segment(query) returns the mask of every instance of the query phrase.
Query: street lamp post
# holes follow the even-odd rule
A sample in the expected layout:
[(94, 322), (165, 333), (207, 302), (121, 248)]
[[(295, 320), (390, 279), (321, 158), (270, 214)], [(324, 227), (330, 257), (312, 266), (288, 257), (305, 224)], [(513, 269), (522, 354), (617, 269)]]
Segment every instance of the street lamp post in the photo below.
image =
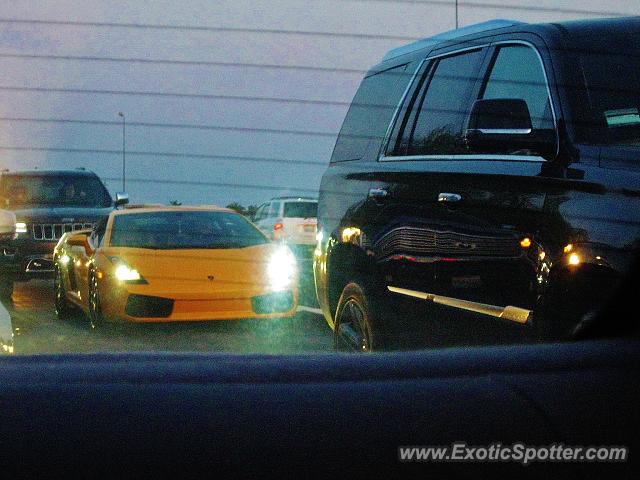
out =
[(126, 121), (125, 116), (123, 112), (118, 112), (118, 116), (122, 117), (122, 191), (124, 192), (126, 191), (125, 176), (125, 149), (126, 129), (125, 131), (126, 125)]
[(456, 29), (459, 27), (458, 14), (458, 0), (455, 0), (455, 27)]

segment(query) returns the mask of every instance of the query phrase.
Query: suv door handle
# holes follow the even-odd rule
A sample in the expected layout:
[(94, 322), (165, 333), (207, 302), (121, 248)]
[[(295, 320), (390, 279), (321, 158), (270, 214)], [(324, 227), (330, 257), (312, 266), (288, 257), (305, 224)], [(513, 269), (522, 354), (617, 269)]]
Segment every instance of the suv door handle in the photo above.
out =
[(389, 191), (383, 188), (371, 188), (368, 193), (368, 197), (371, 198), (377, 199), (381, 199), (385, 198), (389, 196)]
[(457, 202), (461, 201), (462, 197), (460, 194), (454, 193), (449, 193), (443, 192), (438, 194), (438, 202)]

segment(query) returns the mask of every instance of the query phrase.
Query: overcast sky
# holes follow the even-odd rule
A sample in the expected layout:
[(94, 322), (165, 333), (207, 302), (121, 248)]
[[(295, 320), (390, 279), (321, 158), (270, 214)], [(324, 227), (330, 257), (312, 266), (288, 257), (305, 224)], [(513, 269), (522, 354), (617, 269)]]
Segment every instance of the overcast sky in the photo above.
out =
[[(14, 1), (0, 2), (0, 169), (87, 167), (102, 176), (112, 193), (122, 189), (122, 129), (118, 112), (126, 116), (126, 188), (134, 202), (166, 202), (177, 199), (185, 203), (260, 203), (276, 195), (293, 194), (316, 195), (319, 182), (330, 156), (345, 112), (364, 72), (391, 48), (455, 27), (455, 1), (395, 0), (263, 0), (100, 1), (90, 0)], [(460, 26), (496, 18), (536, 22), (604, 16), (640, 14), (640, 0), (612, 2), (590, 0), (574, 1), (475, 0), (459, 2), (458, 17)]]

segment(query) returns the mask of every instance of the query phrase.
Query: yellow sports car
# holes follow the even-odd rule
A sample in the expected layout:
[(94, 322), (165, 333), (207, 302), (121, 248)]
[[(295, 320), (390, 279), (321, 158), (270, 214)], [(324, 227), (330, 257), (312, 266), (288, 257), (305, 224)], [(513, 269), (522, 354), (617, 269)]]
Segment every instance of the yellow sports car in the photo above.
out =
[(76, 306), (87, 314), (94, 329), (107, 320), (139, 322), (214, 320), (244, 318), (262, 318), (293, 316), (297, 306), (297, 271), (295, 257), (287, 247), (270, 242), (253, 224), (234, 211), (215, 207), (156, 207), (116, 209), (93, 229), (65, 233), (54, 250), (55, 288), (55, 309), (58, 317), (65, 319)]

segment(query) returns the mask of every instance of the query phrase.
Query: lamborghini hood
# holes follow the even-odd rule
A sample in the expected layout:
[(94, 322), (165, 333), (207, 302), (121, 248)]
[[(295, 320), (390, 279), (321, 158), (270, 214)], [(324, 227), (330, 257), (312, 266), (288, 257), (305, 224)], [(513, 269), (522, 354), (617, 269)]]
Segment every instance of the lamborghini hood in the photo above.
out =
[(104, 253), (111, 257), (116, 257), (138, 271), (147, 283), (145, 290), (153, 289), (154, 294), (161, 295), (165, 292), (199, 295), (200, 293), (216, 291), (222, 294), (236, 293), (242, 297), (254, 295), (269, 289), (269, 279), (267, 268), (273, 255), (281, 246), (274, 244), (264, 244), (238, 249), (183, 249), (161, 250), (129, 248), (109, 248)]

